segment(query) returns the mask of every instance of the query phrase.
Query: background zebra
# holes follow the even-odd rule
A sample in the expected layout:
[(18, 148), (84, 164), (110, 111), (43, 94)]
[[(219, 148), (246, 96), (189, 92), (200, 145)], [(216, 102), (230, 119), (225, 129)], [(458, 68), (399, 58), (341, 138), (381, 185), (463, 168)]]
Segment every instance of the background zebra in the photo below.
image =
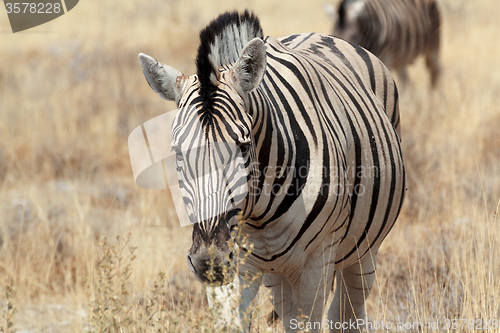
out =
[[(399, 115), (397, 90), (389, 71), (376, 57), (359, 47), (330, 36), (312, 33), (294, 35), (280, 38), (264, 37), (258, 19), (248, 12), (241, 14), (235, 12), (222, 14), (200, 33), (201, 42), (196, 60), (197, 74), (190, 77), (143, 54), (138, 55), (148, 84), (162, 97), (176, 102), (180, 110), (172, 125), (172, 143), (177, 155), (177, 167), (185, 201), (194, 220), (201, 216), (209, 216), (193, 226), (193, 243), (188, 255), (188, 264), (200, 280), (224, 283), (225, 277), (221, 268), (232, 249), (227, 245), (239, 211), (246, 223), (240, 229), (254, 246), (239, 274), (263, 275), (241, 291), (243, 310), (251, 303), (262, 281), (272, 291), (274, 308), (289, 332), (302, 314), (308, 316), (310, 322), (319, 322), (336, 274), (335, 296), (327, 317), (336, 323), (365, 318), (364, 302), (374, 282), (377, 250), (398, 216), (404, 196), (404, 169), (399, 139)], [(208, 278), (209, 247), (215, 248), (216, 271)], [(202, 177), (218, 167), (224, 171), (217, 177)], [(244, 196), (237, 189), (242, 186), (249, 188)], [(228, 209), (220, 208), (229, 202)], [(241, 154), (234, 154), (237, 146)]]
[(404, 83), (408, 79), (405, 67), (409, 65), (421, 54), (425, 56), (426, 65), (430, 75), (431, 86), (436, 87), (440, 73), (439, 51), (440, 45), (440, 13), (435, 0), (342, 0), (336, 12), (332, 5), (325, 5), (325, 9), (334, 21), (333, 35), (364, 47), (378, 57), (390, 68), (396, 69)]

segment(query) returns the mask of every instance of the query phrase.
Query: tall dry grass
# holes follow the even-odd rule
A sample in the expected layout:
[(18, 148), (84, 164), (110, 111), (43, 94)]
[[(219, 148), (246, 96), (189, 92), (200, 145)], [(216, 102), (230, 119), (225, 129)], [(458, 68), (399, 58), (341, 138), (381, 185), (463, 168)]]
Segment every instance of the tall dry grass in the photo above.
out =
[[(10, 34), (6, 13), (0, 23), (0, 179), (0, 295), (0, 327), (11, 331), (54, 332), (81, 331), (89, 329), (102, 285), (98, 279), (107, 258), (118, 259), (111, 249), (116, 235), (131, 235), (128, 244), (136, 249), (130, 265), (126, 274), (110, 283), (128, 316), (139, 326), (148, 305), (155, 304), (164, 317), (169, 331), (208, 331), (211, 324), (203, 289), (188, 271), (184, 256), (190, 245), (190, 228), (179, 228), (166, 192), (139, 189), (133, 182), (127, 147), (127, 135), (137, 125), (175, 107), (155, 96), (144, 80), (137, 58), (139, 52), (148, 53), (188, 74), (194, 73), (194, 59), (198, 41), (198, 31), (223, 10), (250, 8), (258, 14), (266, 34), (277, 36), (306, 31), (330, 32), (331, 26), (319, 0), (305, 2), (293, 0), (287, 2), (254, 0), (233, 1), (130, 1), (83, 1), (71, 12), (52, 22), (23, 33)], [(443, 38), (442, 59), (444, 72), (440, 87), (429, 93), (427, 73), (421, 60), (410, 68), (410, 85), (401, 89), (402, 138), (408, 183), (407, 197), (399, 221), (380, 250), (376, 285), (368, 301), (369, 317), (374, 322), (422, 322), (424, 332), (432, 331), (426, 325), (430, 322), (444, 323), (445, 319), (500, 319), (499, 253), (498, 207), (500, 196), (500, 47), (496, 41), (500, 27), (497, 16), (500, 4), (493, 0), (460, 1), (440, 0), (443, 16)], [(255, 321), (256, 331), (264, 331), (265, 311)], [(101, 243), (104, 236), (109, 240), (106, 246)], [(107, 272), (117, 267), (107, 265)], [(280, 332), (279, 324), (272, 329)]]

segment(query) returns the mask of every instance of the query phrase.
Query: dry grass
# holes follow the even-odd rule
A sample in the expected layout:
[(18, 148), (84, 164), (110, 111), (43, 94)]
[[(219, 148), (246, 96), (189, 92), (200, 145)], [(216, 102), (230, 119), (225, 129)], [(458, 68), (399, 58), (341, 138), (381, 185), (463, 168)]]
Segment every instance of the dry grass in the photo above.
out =
[[(127, 271), (109, 285), (122, 309), (134, 323), (136, 331), (144, 331), (146, 308), (155, 309), (168, 322), (148, 326), (171, 331), (209, 331), (211, 324), (203, 289), (188, 271), (184, 256), (190, 245), (190, 228), (179, 228), (166, 192), (141, 190), (133, 182), (126, 141), (128, 133), (141, 123), (173, 108), (172, 104), (162, 101), (152, 92), (143, 78), (137, 58), (139, 52), (148, 53), (188, 74), (193, 74), (198, 30), (223, 10), (251, 8), (260, 16), (265, 34), (276, 36), (308, 31), (329, 32), (331, 27), (327, 17), (322, 11), (322, 1), (261, 1), (128, 1), (81, 2), (69, 14), (25, 33), (2, 33), (0, 75), (0, 279), (1, 326), (5, 331), (56, 332), (78, 332), (88, 329), (103, 285), (98, 278), (107, 259), (129, 261)], [(443, 324), (445, 319), (498, 319), (500, 315), (500, 284), (496, 278), (499, 274), (500, 236), (498, 210), (500, 195), (500, 47), (498, 42), (500, 4), (493, 0), (460, 1), (440, 0), (444, 24), (442, 58), (444, 73), (439, 89), (429, 94), (427, 73), (421, 61), (410, 69), (411, 85), (401, 91), (402, 137), (408, 176), (408, 194), (400, 219), (380, 251), (376, 286), (367, 304), (372, 322), (422, 322), (427, 333), (429, 321)], [(100, 245), (101, 239), (130, 234), (135, 260), (128, 256), (128, 246), (117, 251), (123, 243)], [(255, 322), (256, 331), (264, 331), (263, 312)], [(10, 31), (6, 14), (0, 32)], [(108, 265), (104, 271), (109, 273), (117, 267)]]

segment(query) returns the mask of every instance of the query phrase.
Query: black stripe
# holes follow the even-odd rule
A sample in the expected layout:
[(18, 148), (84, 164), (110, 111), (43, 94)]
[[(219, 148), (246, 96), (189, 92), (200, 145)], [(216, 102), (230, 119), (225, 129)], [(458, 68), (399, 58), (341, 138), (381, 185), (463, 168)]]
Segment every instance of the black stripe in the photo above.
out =
[[(313, 124), (301, 99), (296, 92), (296, 88), (292, 87), (288, 82), (286, 78), (280, 75), (278, 71), (272, 67), (269, 67), (273, 73), (277, 76), (281, 78), (281, 82), (284, 87), (292, 96), (299, 112), (300, 112), (305, 121), (309, 131), (313, 137), (315, 145), (317, 146), (317, 139)], [(311, 95), (304, 78), (298, 68), (292, 63), (279, 58), (272, 55), (268, 54), (269, 57), (290, 70), (299, 81), (302, 87), (307, 93), (310, 101), (311, 99)]]
[[(395, 90), (394, 93), (394, 107), (391, 122), (396, 130), (397, 129), (399, 125), (399, 113), (397, 109), (398, 105), (398, 99), (399, 99), (397, 87), (393, 79), (393, 85)], [(397, 119), (395, 118), (398, 117)]]
[(299, 47), (299, 46), (310, 38), (314, 35), (314, 33), (310, 33), (309, 35), (304, 38), (303, 39), (302, 41), (290, 49), (295, 49)]
[[(286, 38), (282, 39), (281, 42), (282, 43), (285, 45), (288, 45), (289, 44), (298, 37), (302, 35), (297, 34), (295, 35), (291, 35)], [(267, 36), (266, 39), (267, 41)]]
[(368, 70), (370, 80), (371, 88), (373, 92), (376, 92), (375, 77), (373, 66), (370, 55), (362, 48), (356, 45), (355, 50), (358, 55), (359, 55), (366, 65)]

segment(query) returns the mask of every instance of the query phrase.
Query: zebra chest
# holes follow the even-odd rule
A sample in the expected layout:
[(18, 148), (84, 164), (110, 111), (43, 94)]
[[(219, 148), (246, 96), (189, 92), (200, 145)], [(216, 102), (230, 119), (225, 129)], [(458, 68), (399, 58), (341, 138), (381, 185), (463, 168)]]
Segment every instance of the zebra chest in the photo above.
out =
[[(348, 206), (340, 203), (349, 200), (340, 198), (336, 204), (332, 201), (316, 214), (306, 213), (305, 207), (291, 209), (280, 218), (267, 224), (262, 228), (254, 228), (247, 226), (245, 230), (249, 243), (253, 244), (251, 254), (248, 258), (250, 264), (261, 269), (266, 272), (277, 273), (282, 273), (302, 267), (306, 262), (311, 253), (321, 246), (329, 246), (337, 243), (344, 233), (349, 212)], [(310, 216), (315, 218), (309, 223)]]

